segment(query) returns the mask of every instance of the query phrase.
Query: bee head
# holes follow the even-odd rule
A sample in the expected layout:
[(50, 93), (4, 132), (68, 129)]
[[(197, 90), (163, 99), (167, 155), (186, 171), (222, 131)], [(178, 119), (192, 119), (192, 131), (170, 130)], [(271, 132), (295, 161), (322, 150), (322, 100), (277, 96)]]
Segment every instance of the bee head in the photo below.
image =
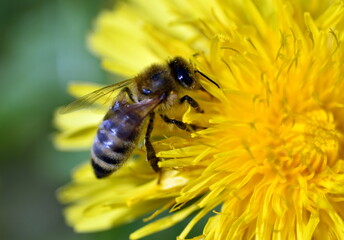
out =
[(168, 65), (170, 69), (171, 73), (173, 77), (183, 88), (188, 89), (193, 89), (195, 88), (197, 84), (196, 77), (195, 73), (191, 66), (186, 60), (181, 57), (175, 57), (175, 58), (170, 61), (169, 61)]

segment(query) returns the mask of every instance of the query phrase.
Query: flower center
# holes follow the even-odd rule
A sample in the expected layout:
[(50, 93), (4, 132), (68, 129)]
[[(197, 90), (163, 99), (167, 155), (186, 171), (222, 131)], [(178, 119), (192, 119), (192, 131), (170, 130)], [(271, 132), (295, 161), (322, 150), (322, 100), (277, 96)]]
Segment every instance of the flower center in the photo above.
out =
[(302, 134), (302, 136), (299, 149), (301, 150), (301, 156), (305, 157), (309, 160), (304, 163), (311, 165), (314, 170), (320, 170), (319, 167), (321, 168), (327, 165), (332, 165), (337, 158), (341, 139), (341, 135), (336, 128), (336, 124), (334, 121), (333, 115), (322, 110), (318, 110), (309, 113), (305, 115), (304, 119), (301, 119), (300, 122), (296, 123), (293, 129), (296, 133)]
[(267, 167), (279, 176), (284, 180), (292, 178), (301, 175), (306, 178), (312, 178), (316, 175), (320, 174), (335, 163), (338, 157), (342, 135), (336, 128), (336, 123), (334, 122), (333, 115), (323, 110), (316, 110), (295, 119), (295, 123), (291, 126), (286, 127), (278, 134), (273, 134), (269, 141), (267, 151), (263, 156), (263, 160), (258, 166), (263, 168), (266, 172)]

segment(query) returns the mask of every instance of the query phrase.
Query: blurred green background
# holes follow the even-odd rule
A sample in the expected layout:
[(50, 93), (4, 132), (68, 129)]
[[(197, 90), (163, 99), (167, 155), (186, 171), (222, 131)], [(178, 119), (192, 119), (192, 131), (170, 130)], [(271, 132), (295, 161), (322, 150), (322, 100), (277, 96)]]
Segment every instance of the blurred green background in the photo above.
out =
[[(134, 223), (103, 232), (87, 234), (77, 234), (69, 227), (65, 225), (62, 214), (63, 206), (56, 201), (55, 193), (58, 188), (69, 182), (71, 170), (76, 166), (88, 159), (88, 152), (63, 153), (57, 151), (53, 148), (51, 138), (54, 131), (52, 124), (54, 110), (59, 106), (67, 104), (73, 99), (65, 93), (69, 81), (108, 83), (113, 80), (115, 76), (110, 76), (100, 69), (99, 60), (90, 54), (85, 43), (86, 36), (92, 27), (92, 23), (101, 9), (111, 6), (113, 2), (108, 0), (3, 0), (0, 4), (0, 115), (0, 126), (1, 130), (0, 141), (1, 164), (0, 171), (0, 240), (15, 239), (37, 240), (44, 239), (60, 240), (115, 239), (127, 239), (130, 233), (142, 225), (142, 221), (138, 220)], [(186, 223), (186, 221), (173, 228), (146, 238), (147, 239), (174, 239)]]

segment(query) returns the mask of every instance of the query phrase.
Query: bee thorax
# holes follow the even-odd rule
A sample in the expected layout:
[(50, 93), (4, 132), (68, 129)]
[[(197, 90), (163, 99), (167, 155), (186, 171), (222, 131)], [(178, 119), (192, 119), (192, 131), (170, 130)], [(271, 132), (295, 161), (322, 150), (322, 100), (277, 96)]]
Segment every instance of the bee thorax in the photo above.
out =
[(158, 108), (157, 112), (165, 112), (165, 111), (170, 109), (174, 107), (175, 105), (179, 104), (179, 99), (178, 95), (173, 93), (174, 94), (170, 94), (167, 96), (165, 101), (161, 103), (159, 107)]

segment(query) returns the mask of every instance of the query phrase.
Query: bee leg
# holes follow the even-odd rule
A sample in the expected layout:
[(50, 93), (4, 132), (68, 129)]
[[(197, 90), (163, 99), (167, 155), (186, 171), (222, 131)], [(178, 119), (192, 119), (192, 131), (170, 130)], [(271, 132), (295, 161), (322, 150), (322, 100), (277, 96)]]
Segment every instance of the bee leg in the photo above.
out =
[(202, 128), (202, 127), (197, 126), (193, 124), (187, 124), (181, 121), (175, 119), (171, 119), (165, 115), (160, 114), (161, 117), (165, 122), (169, 124), (173, 124), (179, 128), (183, 130), (191, 132), (191, 131)]
[(126, 87), (122, 89), (120, 93), (121, 94), (126, 93), (129, 97), (132, 102), (135, 102), (133, 98), (133, 95), (131, 91), (128, 87)]
[(184, 103), (186, 100), (190, 106), (195, 109), (195, 111), (199, 113), (203, 113), (204, 112), (199, 106), (198, 102), (189, 96), (187, 95), (183, 96), (180, 100), (180, 103)]
[(160, 172), (160, 167), (159, 169), (158, 163), (160, 160), (156, 155), (155, 151), (150, 140), (150, 136), (153, 129), (154, 118), (155, 116), (154, 112), (153, 112), (149, 114), (149, 121), (148, 126), (146, 131), (145, 140), (145, 144), (147, 156), (147, 160), (148, 160), (152, 167), (155, 172)]

